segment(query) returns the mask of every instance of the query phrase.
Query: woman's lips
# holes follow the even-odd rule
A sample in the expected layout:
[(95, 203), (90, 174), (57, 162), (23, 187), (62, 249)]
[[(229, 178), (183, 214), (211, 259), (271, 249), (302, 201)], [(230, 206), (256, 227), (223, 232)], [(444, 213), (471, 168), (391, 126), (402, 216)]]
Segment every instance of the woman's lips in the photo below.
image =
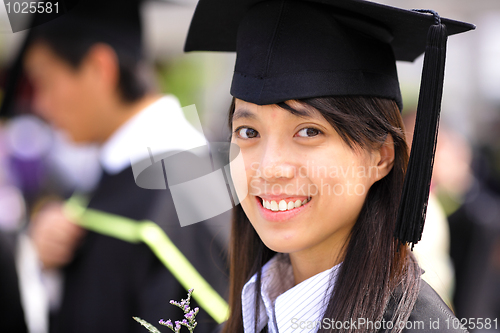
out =
[(257, 205), (260, 213), (263, 218), (270, 221), (285, 221), (290, 219), (294, 217), (302, 212), (310, 206), (311, 197), (302, 199), (303, 198), (295, 198), (291, 197), (279, 200), (267, 200), (257, 196), (255, 196), (255, 200), (257, 201)]

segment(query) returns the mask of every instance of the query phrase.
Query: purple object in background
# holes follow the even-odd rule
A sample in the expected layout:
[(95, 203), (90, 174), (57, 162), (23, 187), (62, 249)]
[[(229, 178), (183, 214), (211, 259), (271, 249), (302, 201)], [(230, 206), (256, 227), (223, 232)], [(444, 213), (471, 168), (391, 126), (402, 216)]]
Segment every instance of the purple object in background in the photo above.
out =
[(11, 183), (19, 188), (23, 192), (27, 199), (30, 199), (38, 193), (43, 183), (45, 169), (43, 161), (49, 150), (52, 144), (52, 133), (49, 126), (35, 116), (20, 116), (10, 121), (6, 128), (6, 144), (9, 155), (9, 165), (12, 176)]
[(41, 188), (44, 177), (44, 167), (43, 162), (41, 158), (37, 159), (22, 159), (15, 156), (12, 156), (10, 160), (10, 165), (14, 179), (12, 180), (15, 185), (19, 188), (28, 199), (32, 198), (38, 193)]

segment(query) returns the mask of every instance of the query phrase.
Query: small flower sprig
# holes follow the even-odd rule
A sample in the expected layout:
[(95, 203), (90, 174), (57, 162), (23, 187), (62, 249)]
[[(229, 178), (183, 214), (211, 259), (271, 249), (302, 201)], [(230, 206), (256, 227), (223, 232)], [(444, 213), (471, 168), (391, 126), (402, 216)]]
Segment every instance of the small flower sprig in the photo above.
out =
[(173, 300), (170, 301), (170, 304), (174, 305), (182, 309), (184, 313), (185, 318), (181, 321), (177, 321), (173, 324), (171, 320), (164, 321), (162, 318), (159, 323), (170, 328), (175, 333), (179, 333), (182, 325), (188, 329), (190, 333), (192, 333), (197, 325), (195, 318), (199, 311), (198, 307), (192, 310), (189, 305), (190, 305), (191, 296), (193, 292), (193, 289), (189, 289), (187, 299), (182, 299), (180, 303)]
[[(173, 324), (170, 319), (165, 322), (162, 318), (159, 322), (161, 325), (166, 326), (176, 333), (179, 333), (182, 326), (184, 326), (188, 329), (190, 333), (193, 333), (195, 328), (197, 325), (195, 318), (199, 311), (198, 307), (192, 310), (189, 305), (190, 305), (191, 296), (193, 292), (193, 289), (189, 289), (187, 298), (180, 301), (182, 302), (177, 302), (173, 300), (170, 301), (170, 304), (174, 305), (182, 309), (184, 313), (184, 319), (181, 321), (175, 321)], [(132, 317), (143, 326), (147, 328), (151, 333), (161, 333), (156, 327), (146, 321), (142, 319), (137, 317)]]

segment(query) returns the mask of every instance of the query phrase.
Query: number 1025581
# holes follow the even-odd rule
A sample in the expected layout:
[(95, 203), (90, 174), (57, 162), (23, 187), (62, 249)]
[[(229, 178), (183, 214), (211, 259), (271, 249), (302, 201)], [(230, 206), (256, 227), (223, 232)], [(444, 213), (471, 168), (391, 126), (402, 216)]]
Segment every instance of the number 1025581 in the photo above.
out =
[(50, 2), (39, 2), (35, 1), (27, 2), (14, 2), (5, 2), (5, 6), (8, 14), (14, 13), (17, 14), (29, 14), (40, 13), (38, 14), (46, 13), (50, 14), (53, 13), (59, 13), (59, 3), (57, 2), (54, 3)]

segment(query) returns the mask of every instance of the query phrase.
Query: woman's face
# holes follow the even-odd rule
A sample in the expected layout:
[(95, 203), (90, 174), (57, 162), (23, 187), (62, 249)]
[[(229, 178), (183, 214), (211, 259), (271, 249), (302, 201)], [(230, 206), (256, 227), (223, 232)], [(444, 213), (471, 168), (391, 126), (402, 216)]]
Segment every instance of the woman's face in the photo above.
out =
[(336, 131), (322, 116), (318, 111), (292, 101), (287, 102), (293, 108), (304, 112), (303, 116), (296, 115), (275, 105), (267, 105), (261, 106), (236, 99), (232, 128), (232, 142), (240, 147), (245, 167), (245, 174), (233, 171), (233, 177), (245, 177), (248, 188), (248, 194), (240, 203), (253, 226), (266, 246), (277, 252), (288, 253), (334, 254), (344, 243), (357, 219), (368, 191), (372, 184), (384, 176), (380, 171), (382, 160), (380, 152), (370, 152), (357, 148), (353, 150), (347, 146)]

